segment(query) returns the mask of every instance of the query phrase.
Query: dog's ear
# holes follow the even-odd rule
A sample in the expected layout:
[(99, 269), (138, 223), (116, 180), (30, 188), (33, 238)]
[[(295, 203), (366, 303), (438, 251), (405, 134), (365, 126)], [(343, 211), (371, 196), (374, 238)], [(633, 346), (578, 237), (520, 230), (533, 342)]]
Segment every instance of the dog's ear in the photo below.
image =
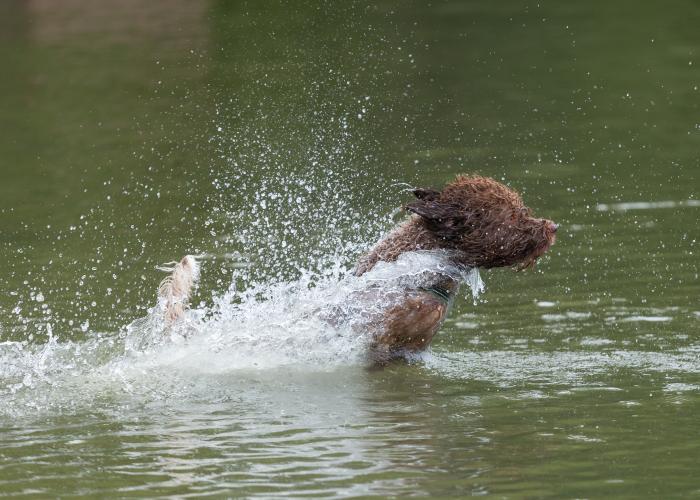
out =
[(428, 229), (440, 237), (449, 240), (454, 240), (460, 237), (468, 228), (467, 218), (462, 214), (457, 206), (442, 202), (425, 199), (420, 199), (406, 205), (405, 209), (410, 212), (419, 215), (425, 222)]
[(435, 200), (440, 196), (441, 192), (437, 190), (431, 189), (421, 188), (417, 188), (411, 191), (417, 199), (422, 200), (426, 200), (430, 201)]

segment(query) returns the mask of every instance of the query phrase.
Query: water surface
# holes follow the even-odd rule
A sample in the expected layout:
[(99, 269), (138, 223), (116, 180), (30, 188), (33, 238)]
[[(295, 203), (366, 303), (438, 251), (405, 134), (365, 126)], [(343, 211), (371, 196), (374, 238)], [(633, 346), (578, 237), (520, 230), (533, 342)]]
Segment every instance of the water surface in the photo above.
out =
[[(360, 3), (179, 1), (141, 2), (7, 1), (0, 8), (0, 258), (0, 477), (0, 494), (11, 496), (119, 496), (350, 497), (487, 495), (501, 497), (691, 497), (700, 494), (697, 463), (700, 458), (700, 314), (698, 273), (700, 134), (700, 12), (694, 2), (581, 4), (453, 1)], [(474, 301), (465, 289), (430, 354), (374, 372), (363, 364), (361, 339), (331, 335), (310, 313), (338, 296), (357, 256), (402, 217), (397, 208), (408, 201), (406, 186), (438, 187), (462, 171), (488, 174), (519, 190), (533, 211), (561, 223), (557, 243), (533, 272), (484, 271), (485, 292)], [(162, 339), (147, 318), (162, 274), (155, 267), (189, 253), (204, 255), (193, 320), (201, 335)]]

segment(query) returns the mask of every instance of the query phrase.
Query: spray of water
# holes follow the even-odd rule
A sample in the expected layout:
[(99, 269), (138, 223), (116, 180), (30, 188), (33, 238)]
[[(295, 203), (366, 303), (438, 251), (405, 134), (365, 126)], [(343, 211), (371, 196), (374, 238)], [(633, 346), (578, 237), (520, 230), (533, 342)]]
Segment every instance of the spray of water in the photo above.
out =
[[(340, 271), (340, 264), (324, 273), (306, 272), (294, 280), (238, 289), (234, 278), (229, 288), (214, 295), (213, 304), (188, 309), (178, 321), (170, 324), (163, 312), (162, 300), (143, 317), (112, 333), (95, 332), (85, 341), (58, 342), (52, 335), (47, 343), (5, 342), (0, 345), (0, 400), (6, 412), (59, 406), (63, 407), (84, 404), (106, 396), (117, 397), (122, 394), (171, 398), (180, 393), (194, 375), (217, 375), (254, 370), (287, 369), (320, 371), (365, 363), (369, 339), (366, 320), (391, 305), (380, 298), (407, 288), (420, 286), (426, 275), (437, 272), (468, 284), (475, 297), (483, 288), (477, 270), (465, 270), (454, 266), (445, 252), (413, 252), (402, 255), (395, 263), (381, 263), (372, 271), (360, 277)], [(358, 293), (369, 288), (381, 291), (370, 304), (357, 300)]]
[[(357, 258), (393, 224), (390, 207), (400, 205), (404, 188), (386, 177), (380, 145), (372, 131), (373, 117), (388, 113), (386, 104), (379, 105), (364, 87), (350, 86), (350, 78), (333, 75), (332, 81), (314, 83), (338, 91), (338, 99), (321, 99), (314, 93), (308, 102), (259, 99), (254, 90), (240, 98), (215, 96), (198, 145), (208, 164), (173, 170), (171, 158), (177, 154), (177, 145), (160, 156), (146, 156), (147, 168), (101, 206), (91, 208), (74, 224), (60, 231), (51, 251), (57, 258), (30, 275), (23, 289), (10, 290), (15, 302), (0, 344), (0, 409), (79, 405), (97, 398), (139, 394), (172, 399), (192, 381), (191, 373), (226, 373), (286, 367), (305, 370), (327, 370), (342, 365), (364, 363), (367, 341), (363, 321), (386, 306), (380, 301), (370, 304), (354, 304), (357, 291), (371, 285), (389, 291), (417, 281), (425, 269), (449, 268), (444, 256), (424, 254), (406, 257), (357, 279), (350, 272)], [(202, 264), (202, 281), (191, 307), (177, 324), (164, 324), (161, 305), (148, 309), (154, 303), (152, 266), (185, 254), (195, 253)], [(88, 259), (67, 257), (76, 246), (87, 247)], [(345, 320), (336, 322), (320, 313), (336, 309)], [(135, 218), (123, 218), (127, 205)], [(448, 270), (462, 281), (462, 270)]]

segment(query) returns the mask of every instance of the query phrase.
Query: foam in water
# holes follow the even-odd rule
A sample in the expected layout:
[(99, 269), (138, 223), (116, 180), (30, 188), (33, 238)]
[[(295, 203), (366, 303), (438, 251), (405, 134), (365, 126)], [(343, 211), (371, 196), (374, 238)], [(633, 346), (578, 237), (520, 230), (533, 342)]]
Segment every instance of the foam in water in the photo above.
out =
[[(164, 322), (162, 304), (153, 307), (146, 316), (113, 333), (91, 332), (89, 340), (82, 342), (58, 342), (52, 334), (43, 346), (26, 342), (0, 342), (0, 402), (6, 411), (59, 405), (64, 406), (90, 401), (107, 393), (153, 396), (154, 392), (173, 396), (196, 375), (223, 375), (239, 372), (281, 368), (322, 371), (345, 365), (365, 364), (368, 336), (365, 322), (388, 305), (381, 298), (409, 286), (419, 286), (427, 274), (436, 272), (468, 284), (475, 298), (484, 288), (477, 270), (463, 270), (450, 263), (448, 254), (440, 252), (412, 252), (402, 255), (395, 263), (381, 263), (363, 276), (341, 275), (337, 269), (321, 279), (316, 273), (303, 273), (298, 280), (237, 290), (234, 282), (229, 289), (215, 296), (214, 305), (194, 308), (186, 312), (182, 320), (169, 326)], [(356, 294), (369, 288), (380, 290), (379, 299), (369, 303), (358, 301)], [(338, 311), (342, 321), (329, 317), (329, 311)]]

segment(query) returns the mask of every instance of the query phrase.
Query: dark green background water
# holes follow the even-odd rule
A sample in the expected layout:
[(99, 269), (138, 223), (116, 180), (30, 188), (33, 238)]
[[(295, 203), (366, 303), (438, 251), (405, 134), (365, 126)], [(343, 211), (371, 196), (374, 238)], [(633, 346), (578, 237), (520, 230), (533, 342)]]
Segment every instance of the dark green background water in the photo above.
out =
[(700, 226), (700, 7), (694, 1), (648, 2), (344, 2), (109, 1), (5, 0), (0, 7), (0, 321), (0, 340), (39, 350), (50, 341), (79, 343), (118, 331), (152, 305), (160, 274), (153, 266), (190, 253), (209, 253), (197, 299), (208, 305), (243, 261), (250, 267), (238, 283), (294, 281), (302, 268), (322, 273), (333, 263), (346, 267), (392, 223), (393, 211), (407, 200), (402, 183), (437, 187), (461, 171), (488, 174), (519, 190), (536, 213), (562, 223), (558, 241), (534, 273), (484, 272), (487, 291), (477, 305), (461, 300), (426, 361), (367, 373), (361, 366), (319, 371), (308, 369), (181, 374), (182, 391), (117, 390), (76, 405), (66, 393), (45, 404), (50, 386), (9, 390), (17, 368), (6, 353), (0, 368), (3, 411), (0, 415), (0, 495), (79, 495), (382, 496), (401, 495), (531, 497), (660, 497), (700, 495), (700, 315), (698, 269)]

